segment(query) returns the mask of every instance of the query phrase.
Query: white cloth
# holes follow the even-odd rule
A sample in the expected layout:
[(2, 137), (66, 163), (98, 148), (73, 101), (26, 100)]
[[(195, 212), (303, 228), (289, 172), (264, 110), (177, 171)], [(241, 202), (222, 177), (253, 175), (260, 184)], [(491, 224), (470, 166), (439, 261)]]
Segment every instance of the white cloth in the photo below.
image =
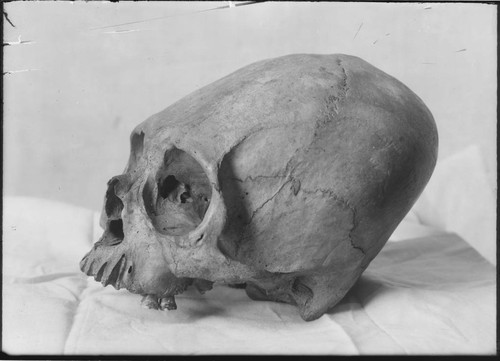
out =
[(472, 145), (453, 155), (439, 161), (430, 180), (423, 193), (412, 210), (421, 223), (450, 232), (456, 233), (466, 241), (484, 257), (496, 266), (496, 188), (489, 181), (487, 171), (484, 165), (484, 158), (481, 154), (480, 148), (476, 145)]
[(404, 221), (393, 238), (399, 242), (388, 242), (357, 283), (339, 304), (318, 320), (304, 323), (294, 306), (279, 303), (251, 301), (243, 290), (217, 286), (203, 296), (191, 290), (177, 297), (178, 310), (174, 311), (159, 311), (140, 308), (140, 297), (123, 290), (117, 291), (110, 286), (105, 287), (80, 272), (78, 266), (80, 260), (100, 234), (97, 213), (65, 204), (32, 198), (8, 197), (4, 199), (3, 240), (3, 351), (11, 355), (46, 354), (150, 354), (381, 354), (494, 354), (496, 350), (496, 284), (494, 267), (455, 234), (440, 232)]

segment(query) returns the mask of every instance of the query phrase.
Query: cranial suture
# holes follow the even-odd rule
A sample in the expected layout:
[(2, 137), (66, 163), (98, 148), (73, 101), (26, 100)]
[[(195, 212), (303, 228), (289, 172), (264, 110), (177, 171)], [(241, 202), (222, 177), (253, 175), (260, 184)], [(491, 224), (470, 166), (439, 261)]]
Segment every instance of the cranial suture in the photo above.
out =
[(124, 172), (108, 182), (101, 219), (104, 234), (80, 263), (82, 271), (104, 284), (143, 295), (142, 305), (150, 308), (176, 309), (175, 296), (192, 286), (203, 292), (211, 289), (214, 282), (243, 287), (252, 299), (285, 302), (296, 306), (303, 320), (315, 320), (340, 301), (384, 245), (396, 227), (410, 209), (428, 182), (436, 162), (438, 139), (434, 119), (420, 98), (399, 81), (357, 57), (342, 55), (315, 55), (297, 54), (262, 61), (249, 65), (185, 97), (137, 126), (131, 134), (131, 154)]

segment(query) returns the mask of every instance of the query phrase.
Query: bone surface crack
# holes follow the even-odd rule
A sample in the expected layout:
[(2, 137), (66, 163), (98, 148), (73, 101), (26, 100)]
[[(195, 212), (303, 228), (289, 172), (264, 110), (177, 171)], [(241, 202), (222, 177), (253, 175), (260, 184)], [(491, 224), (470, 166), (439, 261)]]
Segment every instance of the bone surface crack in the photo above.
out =
[(319, 188), (315, 190), (301, 189), (306, 194), (313, 194), (320, 193), (326, 195), (331, 198), (339, 202), (349, 209), (349, 210), (352, 215), (352, 224), (348, 233), (347, 237), (353, 249), (360, 251), (364, 255), (366, 254), (364, 250), (361, 246), (355, 244), (353, 237), (353, 233), (358, 224), (357, 219), (357, 214), (356, 209), (352, 206), (347, 201), (335, 194), (333, 190), (327, 189), (323, 189)]
[(251, 216), (249, 221), (246, 223), (248, 224), (252, 223), (253, 219), (258, 212), (268, 203), (274, 199), (282, 190), (287, 184), (291, 182), (291, 180), (287, 180), (287, 181), (283, 183), (279, 189), (268, 199), (264, 202), (257, 208), (254, 210)]

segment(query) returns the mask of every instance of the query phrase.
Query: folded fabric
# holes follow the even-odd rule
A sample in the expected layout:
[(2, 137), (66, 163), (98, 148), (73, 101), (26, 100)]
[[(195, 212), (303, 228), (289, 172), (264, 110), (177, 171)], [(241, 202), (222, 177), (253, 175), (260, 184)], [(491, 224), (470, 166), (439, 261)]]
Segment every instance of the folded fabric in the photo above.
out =
[(404, 221), (394, 238), (398, 242), (388, 242), (357, 283), (340, 303), (319, 319), (305, 323), (292, 305), (250, 300), (243, 290), (218, 285), (204, 296), (191, 289), (177, 297), (178, 310), (174, 311), (160, 311), (141, 308), (139, 295), (103, 286), (82, 274), (78, 268), (79, 261), (101, 232), (97, 224), (98, 214), (89, 210), (45, 200), (7, 196), (4, 200), (3, 241), (3, 320), (2, 339), (3, 351), (11, 355), (48, 354), (84, 355), (133, 354), (155, 355), (180, 354), (494, 354), (496, 349), (496, 283), (494, 267), (455, 234), (440, 232), (413, 224), (405, 228)]

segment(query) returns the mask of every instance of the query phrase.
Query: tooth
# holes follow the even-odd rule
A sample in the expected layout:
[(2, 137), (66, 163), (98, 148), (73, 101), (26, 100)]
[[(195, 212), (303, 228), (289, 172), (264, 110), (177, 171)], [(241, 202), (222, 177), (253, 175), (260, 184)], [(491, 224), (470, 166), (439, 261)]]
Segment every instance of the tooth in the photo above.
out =
[(101, 281), (102, 276), (106, 268), (107, 264), (107, 262), (103, 263), (99, 270), (95, 276), (95, 280), (97, 281)]
[(124, 254), (123, 257), (122, 255), (123, 260), (120, 264), (120, 268), (118, 272), (117, 279), (115, 287), (117, 289), (119, 289), (127, 283), (126, 280), (127, 272), (126, 274), (127, 264), (127, 260)]
[(106, 286), (110, 284), (115, 284), (117, 280), (117, 278), (121, 265), (124, 260), (124, 255), (122, 255), (114, 265), (110, 264), (106, 269), (104, 273), (103, 272), (102, 281), (103, 285)]
[(85, 262), (84, 267), (82, 270), (83, 272), (89, 276), (91, 276), (93, 275), (91, 271), (95, 261), (95, 259), (87, 259)]
[(152, 295), (144, 295), (141, 301), (141, 303), (142, 307), (150, 309), (158, 309), (159, 307), (158, 302), (158, 298)]
[(160, 303), (160, 309), (165, 310), (173, 310), (177, 309), (177, 307), (174, 296), (169, 296), (161, 298)]
[(88, 265), (88, 259), (89, 253), (87, 253), (82, 259), (79, 264), (80, 270), (85, 273), (86, 273), (87, 263)]

